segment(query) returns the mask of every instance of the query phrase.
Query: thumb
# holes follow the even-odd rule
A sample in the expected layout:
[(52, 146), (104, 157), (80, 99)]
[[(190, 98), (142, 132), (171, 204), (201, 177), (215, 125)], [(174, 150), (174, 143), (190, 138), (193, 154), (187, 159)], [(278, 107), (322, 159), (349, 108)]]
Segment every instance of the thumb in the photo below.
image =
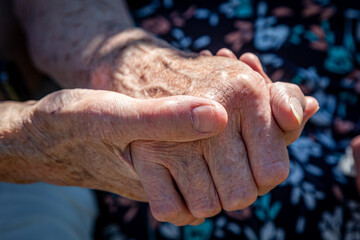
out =
[(220, 104), (212, 100), (204, 98), (188, 96), (174, 96), (155, 99), (147, 99), (145, 100), (135, 99), (134, 104), (134, 113), (129, 122), (132, 130), (132, 136), (133, 140), (147, 140), (170, 141), (180, 142), (191, 141), (209, 137), (216, 135), (224, 129), (227, 123), (227, 113), (224, 107)]
[(305, 97), (300, 89), (297, 85), (287, 83), (277, 82), (271, 85), (271, 105), (274, 116), (278, 124), (283, 131), (294, 131), (302, 127), (307, 121), (319, 108), (318, 103), (315, 98), (309, 97)]

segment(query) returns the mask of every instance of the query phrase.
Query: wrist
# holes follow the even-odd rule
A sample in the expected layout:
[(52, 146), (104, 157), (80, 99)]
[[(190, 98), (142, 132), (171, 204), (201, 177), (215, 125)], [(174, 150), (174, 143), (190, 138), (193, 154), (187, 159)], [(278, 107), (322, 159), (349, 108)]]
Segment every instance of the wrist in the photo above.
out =
[(30, 160), (32, 153), (30, 145), (31, 143), (28, 136), (32, 134), (28, 126), (31, 120), (31, 115), (35, 101), (30, 101), (25, 103), (5, 102), (0, 104), (0, 108), (3, 115), (0, 126), (0, 181), (23, 183), (36, 181), (30, 169), (33, 167)]

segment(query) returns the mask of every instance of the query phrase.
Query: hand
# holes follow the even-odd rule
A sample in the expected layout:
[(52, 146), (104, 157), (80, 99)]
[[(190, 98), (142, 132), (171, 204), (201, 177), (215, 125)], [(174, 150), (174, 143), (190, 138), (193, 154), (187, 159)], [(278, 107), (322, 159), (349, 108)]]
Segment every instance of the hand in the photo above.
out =
[[(0, 129), (0, 151), (3, 142), (10, 146), (16, 146), (10, 142), (14, 142), (18, 148), (16, 161), (3, 159), (5, 154), (1, 154), (0, 173), (1, 180), (16, 182), (16, 178), (22, 182), (42, 181), (59, 185), (79, 186), (109, 191), (143, 201), (147, 199), (144, 193), (139, 177), (133, 169), (131, 158), (130, 143), (139, 140), (150, 140), (180, 142), (185, 141), (191, 141), (216, 135), (225, 128), (227, 117), (225, 109), (218, 103), (208, 99), (186, 96), (179, 96), (147, 100), (135, 99), (118, 93), (98, 90), (84, 90), (76, 89), (59, 91), (49, 95), (38, 102), (31, 105), (26, 118), (21, 121), (25, 125), (15, 124), (8, 125), (18, 127), (14, 129)], [(15, 169), (10, 169), (18, 159), (22, 159)], [(159, 154), (163, 154), (163, 150), (158, 148)]]
[[(310, 118), (318, 109), (318, 103), (312, 96), (304, 96), (299, 87), (295, 84), (279, 82), (273, 83), (264, 71), (260, 62), (257, 56), (251, 53), (246, 53), (240, 56), (239, 60), (249, 65), (252, 69), (260, 74), (266, 81), (270, 89), (271, 101), (271, 107), (275, 118), (279, 127), (283, 130), (286, 143), (288, 146), (299, 137), (305, 125)], [(216, 56), (220, 56), (237, 59), (236, 55), (230, 50), (222, 47), (216, 54)], [(204, 50), (199, 54), (206, 56), (212, 56), (212, 53), (208, 50)]]
[[(264, 84), (264, 79), (245, 64), (233, 60), (220, 58), (200, 58), (196, 55), (169, 50), (168, 45), (160, 43), (141, 31), (124, 30), (131, 26), (131, 20), (122, 1), (96, 1), (89, 7), (87, 2), (77, 1), (76, 5), (80, 10), (80, 14), (73, 14), (75, 4), (61, 4), (56, 1), (22, 1), (27, 11), (18, 8), (18, 13), (28, 33), (29, 45), (37, 66), (55, 78), (61, 86), (68, 88), (73, 87), (89, 87), (112, 90), (137, 98), (153, 98), (183, 94), (206, 97), (217, 100), (226, 108), (229, 115), (229, 123), (222, 134), (212, 139), (181, 144), (141, 141), (131, 144), (131, 152), (137, 171), (150, 181), (142, 180), (154, 214), (158, 219), (183, 224), (191, 223), (195, 217), (204, 217), (216, 214), (223, 207), (228, 210), (235, 210), (246, 206), (253, 202), (258, 194), (262, 194), (280, 182), (287, 176), (288, 162), (286, 153), (284, 135), (273, 119), (273, 112), (270, 106), (270, 88)], [(171, 183), (161, 190), (161, 184), (169, 180), (169, 171), (186, 202), (183, 202)], [(149, 170), (158, 167), (159, 173), (166, 173), (158, 176), (150, 175), (145, 162), (149, 165)], [(43, 11), (40, 19), (36, 13)], [(99, 15), (99, 9), (105, 13)], [(51, 37), (43, 32), (51, 33)]]
[[(198, 224), (205, 218), (217, 214), (222, 208), (230, 211), (244, 208), (254, 202), (258, 195), (264, 194), (287, 178), (289, 167), (285, 136), (273, 117), (274, 112), (271, 108), (270, 84), (259, 74), (242, 62), (222, 57), (200, 56), (167, 49), (154, 48), (145, 44), (140, 46), (133, 45), (116, 60), (101, 63), (92, 76), (93, 87), (107, 85), (106, 82), (111, 82), (110, 89), (139, 98), (154, 98), (179, 94), (205, 97), (219, 102), (226, 108), (229, 118), (228, 125), (222, 133), (212, 138), (198, 141), (183, 143), (148, 141), (136, 141), (131, 144), (131, 154), (135, 169), (141, 178), (143, 187), (148, 198), (153, 215), (158, 220), (171, 222), (177, 225)], [(285, 109), (301, 109), (296, 115), (291, 115), (297, 122), (296, 127), (289, 126), (290, 130), (298, 129), (302, 122), (304, 108), (311, 116), (317, 109), (316, 101), (312, 102), (315, 108), (307, 110), (304, 99), (303, 105), (292, 107), (288, 104)], [(112, 66), (113, 62), (120, 62), (120, 65)]]

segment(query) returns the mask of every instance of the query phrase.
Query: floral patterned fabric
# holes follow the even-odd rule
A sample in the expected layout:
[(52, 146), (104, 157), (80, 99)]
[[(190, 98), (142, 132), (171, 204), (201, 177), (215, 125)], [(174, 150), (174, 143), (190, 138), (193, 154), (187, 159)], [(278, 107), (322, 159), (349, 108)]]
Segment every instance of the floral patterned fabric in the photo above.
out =
[(219, 239), (259, 239), (263, 240), (278, 239), (360, 239), (360, 202), (353, 178), (345, 176), (339, 168), (339, 161), (351, 139), (360, 134), (360, 0), (306, 0), (292, 1), (284, 0), (272, 1), (230, 0), (224, 1), (196, 0), (132, 0), (128, 3), (137, 24), (141, 27), (156, 34), (178, 48), (198, 52), (204, 49), (209, 49), (214, 53), (222, 47), (231, 48), (238, 56), (245, 52), (253, 52), (259, 57), (266, 72), (273, 81), (283, 81), (298, 84), (305, 94), (314, 96), (320, 102), (320, 109), (307, 125), (301, 137), (288, 148), (291, 162), (290, 174), (287, 180), (269, 193), (260, 197), (251, 207), (235, 212), (223, 212), (198, 226), (177, 227), (171, 224), (158, 222), (153, 219), (147, 204), (128, 200), (108, 193), (97, 192), (102, 213), (97, 224), (96, 239), (179, 239), (196, 240)]

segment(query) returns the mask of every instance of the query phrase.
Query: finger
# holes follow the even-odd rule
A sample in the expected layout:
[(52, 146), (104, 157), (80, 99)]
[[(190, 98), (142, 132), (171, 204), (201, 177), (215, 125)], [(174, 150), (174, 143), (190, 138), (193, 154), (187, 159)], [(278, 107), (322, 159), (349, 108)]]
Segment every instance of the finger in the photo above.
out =
[(237, 59), (236, 55), (230, 50), (226, 48), (223, 48), (219, 50), (216, 54), (216, 56), (221, 56), (230, 58)]
[(145, 140), (172, 141), (178, 142), (191, 141), (216, 135), (224, 129), (227, 123), (227, 113), (224, 107), (220, 104), (214, 101), (208, 99), (188, 96), (176, 96), (164, 98), (141, 100), (133, 99), (133, 103), (127, 107), (131, 109), (128, 117), (126, 120), (123, 131), (128, 133), (131, 128), (131, 136), (132, 140), (144, 139)]
[(198, 219), (193, 222), (189, 224), (195, 226), (202, 224), (205, 220), (206, 219), (204, 219)]
[(213, 54), (208, 50), (202, 50), (199, 54), (203, 56), (213, 56)]
[[(271, 92), (271, 105), (274, 116), (277, 122), (283, 131), (286, 140), (286, 144), (288, 145), (298, 138), (296, 136), (301, 133), (303, 125), (304, 125), (302, 121), (304, 116), (305, 98), (301, 91), (297, 86), (293, 84), (283, 83), (275, 83), (274, 85), (267, 75), (263, 70), (261, 63), (257, 56), (251, 53), (245, 53), (238, 59), (251, 67), (255, 71), (259, 73), (265, 80), (269, 84)], [(301, 131), (298, 130), (301, 128)]]
[(288, 131), (284, 132), (285, 142), (286, 140), (286, 145), (288, 146), (292, 143), (297, 139), (298, 139), (305, 125), (312, 116), (318, 111), (319, 107), (319, 105), (316, 99), (312, 97), (308, 96), (305, 97), (306, 104), (305, 111), (304, 109), (303, 119), (299, 128), (293, 131)]
[[(196, 220), (189, 212), (182, 199), (176, 190), (173, 180), (167, 169), (160, 165), (152, 162), (144, 161), (147, 156), (138, 153), (142, 151), (134, 151), (132, 154), (134, 166), (140, 178), (149, 202), (150, 208), (153, 215), (158, 221), (169, 222), (179, 226), (190, 224)], [(136, 143), (132, 143), (132, 147), (136, 147)]]
[(208, 143), (209, 145), (205, 147), (205, 159), (207, 160), (209, 168), (221, 202), (223, 209), (227, 211), (233, 211), (245, 208), (252, 204), (257, 199), (257, 187), (254, 181), (248, 161), (246, 150), (245, 146), (237, 129), (232, 125), (226, 128), (221, 134), (213, 138), (209, 139)]
[(271, 106), (273, 114), (278, 124), (283, 131), (293, 131), (299, 128), (303, 120), (306, 103), (305, 97), (300, 89), (297, 85), (288, 83), (277, 82), (277, 83), (272, 84), (270, 91), (271, 91)]
[[(270, 85), (271, 95), (271, 104), (274, 116), (278, 124), (285, 133), (286, 141), (287, 145), (293, 142), (300, 134), (305, 124), (308, 120), (319, 108), (316, 100), (310, 97), (305, 97), (299, 88), (293, 84), (278, 82)], [(240, 60), (249, 65), (254, 70), (261, 74), (265, 78), (268, 83), (272, 83), (263, 70), (260, 62), (256, 55), (249, 53), (245, 53), (240, 58)]]
[(264, 78), (267, 83), (272, 83), (272, 82), (263, 69), (261, 63), (259, 59), (255, 54), (249, 53), (245, 53), (240, 56), (239, 60), (245, 63), (250, 66), (253, 70), (257, 72)]
[(356, 183), (359, 194), (360, 192), (360, 136), (358, 136), (352, 140), (351, 143), (351, 147), (353, 151), (353, 155), (355, 164), (356, 176)]
[(217, 214), (221, 211), (221, 207), (219, 199), (205, 160), (202, 153), (199, 153), (197, 149), (201, 149), (199, 146), (199, 141), (191, 144), (193, 148), (185, 152), (180, 152), (176, 160), (170, 162), (168, 168), (176, 183), (182, 195), (191, 214), (196, 218), (206, 218), (211, 217)]
[(282, 130), (278, 126), (272, 114), (270, 103), (270, 95), (267, 87), (265, 84), (261, 84), (262, 79), (256, 79), (259, 78), (255, 75), (249, 80), (253, 83), (258, 83), (256, 88), (252, 89), (252, 93), (247, 100), (247, 105), (242, 108), (241, 115), (242, 113), (241, 131), (246, 147), (250, 164), (255, 181), (258, 187), (259, 195), (264, 194), (282, 182), (287, 178), (289, 171), (289, 160), (285, 141)]
[(315, 114), (319, 107), (317, 100), (312, 97), (305, 97), (300, 89), (297, 85), (288, 83), (277, 82), (272, 85), (270, 90), (271, 92), (271, 106), (273, 114), (278, 124), (283, 131), (291, 132), (296, 130), (303, 126), (310, 117)]

